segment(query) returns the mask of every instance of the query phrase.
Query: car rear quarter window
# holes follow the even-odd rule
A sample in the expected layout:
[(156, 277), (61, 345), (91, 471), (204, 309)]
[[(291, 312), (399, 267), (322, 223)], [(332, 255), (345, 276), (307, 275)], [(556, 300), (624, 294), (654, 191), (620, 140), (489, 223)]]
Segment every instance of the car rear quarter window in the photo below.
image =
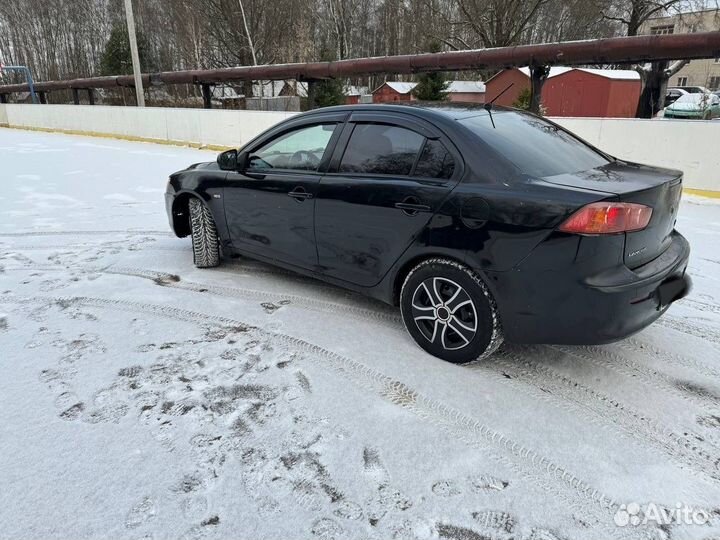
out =
[(401, 175), (409, 175), (424, 141), (424, 137), (413, 131), (396, 126), (381, 124), (359, 123), (355, 126), (341, 161), (339, 172), (344, 173), (355, 173)]
[(493, 110), (492, 117), (495, 128), (487, 112), (457, 120), (473, 132), (484, 142), (508, 161), (516, 166), (522, 174), (538, 177), (543, 177), (589, 170), (608, 164), (609, 160), (603, 155), (565, 131), (542, 119), (532, 115), (520, 112), (503, 110)]
[(427, 139), (417, 163), (414, 173), (415, 176), (446, 179), (450, 178), (454, 172), (455, 164), (452, 157), (445, 147), (440, 141)]

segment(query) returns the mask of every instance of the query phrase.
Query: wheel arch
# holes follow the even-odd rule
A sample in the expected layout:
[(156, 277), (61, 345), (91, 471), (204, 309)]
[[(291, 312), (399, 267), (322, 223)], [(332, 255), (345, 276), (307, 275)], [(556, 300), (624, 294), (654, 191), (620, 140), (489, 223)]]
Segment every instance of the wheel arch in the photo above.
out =
[(192, 191), (184, 191), (177, 194), (173, 200), (171, 212), (172, 211), (173, 229), (177, 237), (188, 237), (191, 233), (189, 207), (189, 200), (195, 198), (206, 204), (206, 203), (200, 195)]
[[(467, 267), (468, 265), (459, 257), (440, 252), (428, 252), (426, 253), (418, 254), (403, 262), (393, 276), (392, 297), (392, 304), (396, 306), (400, 305), (400, 295), (403, 284), (409, 273), (418, 265), (427, 260), (440, 258), (452, 261)], [(482, 279), (486, 280), (485, 275)]]

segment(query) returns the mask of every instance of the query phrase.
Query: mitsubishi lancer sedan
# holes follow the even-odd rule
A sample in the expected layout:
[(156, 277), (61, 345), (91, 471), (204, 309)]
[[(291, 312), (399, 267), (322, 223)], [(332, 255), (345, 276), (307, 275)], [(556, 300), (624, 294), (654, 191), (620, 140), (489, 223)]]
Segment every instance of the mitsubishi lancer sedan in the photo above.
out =
[(247, 256), (308, 275), (399, 306), (407, 332), (426, 351), (449, 362), (464, 363), (489, 355), (505, 340), (517, 343), (593, 344), (617, 341), (650, 325), (689, 290), (687, 240), (675, 230), (682, 188), (682, 172), (619, 160), (598, 150), (556, 124), (523, 111), (493, 105), (421, 104), (409, 105), (351, 105), (314, 110), (283, 121), (240, 148), (222, 153), (216, 162), (195, 164), (170, 176), (165, 200), (171, 228), (178, 237), (191, 237), (195, 265), (202, 268), (220, 265), (222, 256)]

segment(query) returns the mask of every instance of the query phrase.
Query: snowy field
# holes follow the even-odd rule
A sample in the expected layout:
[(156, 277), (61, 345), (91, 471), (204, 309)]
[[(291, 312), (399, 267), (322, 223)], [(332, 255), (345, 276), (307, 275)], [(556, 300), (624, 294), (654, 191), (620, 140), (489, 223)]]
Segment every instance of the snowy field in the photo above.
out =
[[(0, 463), (0, 537), (10, 539), (149, 538), (316, 539), (525, 539), (718, 538), (720, 528), (720, 204), (702, 198), (683, 201), (678, 227), (694, 246), (689, 270), (695, 290), (652, 327), (621, 343), (601, 347), (505, 346), (493, 358), (475, 365), (453, 366), (425, 354), (405, 333), (396, 310), (345, 291), (246, 259), (227, 261), (218, 269), (194, 269), (189, 240), (170, 236), (162, 197), (168, 174), (194, 162), (215, 159), (215, 153), (166, 146), (0, 129)], [(675, 515), (687, 505), (690, 519)]]

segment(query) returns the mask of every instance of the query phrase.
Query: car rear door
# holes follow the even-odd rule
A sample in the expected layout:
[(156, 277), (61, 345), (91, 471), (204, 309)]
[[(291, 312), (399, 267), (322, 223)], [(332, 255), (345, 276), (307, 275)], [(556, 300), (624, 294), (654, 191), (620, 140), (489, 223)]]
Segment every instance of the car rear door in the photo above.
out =
[(318, 114), (301, 121), (284, 124), (253, 144), (244, 154), (246, 158), (243, 170), (229, 173), (224, 187), (225, 213), (230, 237), (234, 248), (312, 270), (317, 266), (314, 226), (315, 197), (319, 182), (332, 154), (333, 149), (342, 129), (342, 123), (347, 114)]
[(432, 216), (460, 177), (462, 170), (462, 160), (453, 145), (438, 131), (429, 124), (409, 116), (400, 114), (360, 112), (352, 114), (341, 135), (327, 174), (320, 181), (316, 202), (315, 227), (319, 264), (325, 274), (363, 286), (376, 285), (418, 235), (422, 233)]

